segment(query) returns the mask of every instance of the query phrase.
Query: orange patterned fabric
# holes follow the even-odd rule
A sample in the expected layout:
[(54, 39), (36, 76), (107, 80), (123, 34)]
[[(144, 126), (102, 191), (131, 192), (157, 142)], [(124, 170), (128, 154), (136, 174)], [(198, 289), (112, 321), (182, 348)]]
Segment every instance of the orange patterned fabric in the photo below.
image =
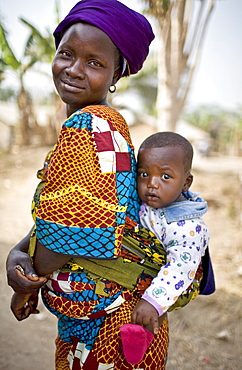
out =
[[(110, 211), (109, 209), (101, 208), (102, 214), (99, 207), (93, 207), (93, 200), (97, 199), (101, 199), (113, 206), (118, 206), (116, 194), (111, 191), (115, 186), (115, 180), (114, 173), (108, 173), (102, 174), (100, 170), (98, 158), (93, 159), (90, 155), (90, 134), (85, 128), (79, 131), (72, 129), (64, 128), (60, 138), (61, 144), (52, 157), (52, 163), (54, 163), (54, 168), (50, 165), (48, 180), (42, 193), (40, 200), (42, 201), (37, 213), (37, 216), (48, 221), (61, 223), (67, 226), (88, 227), (94, 227), (98, 218), (100, 227), (105, 226), (112, 225), (115, 219), (115, 213)], [(67, 142), (71, 138), (73, 150)], [(95, 153), (94, 148), (91, 148), (91, 153)], [(94, 180), (90, 183), (90, 177)], [(85, 214), (89, 215), (88, 220)], [(81, 184), (79, 189), (78, 184)], [(82, 202), (80, 203), (80, 196)]]
[(135, 159), (128, 128), (124, 118), (116, 111), (106, 106), (89, 106), (75, 113), (64, 122), (58, 141), (48, 160), (45, 170), (43, 172), (45, 185), (34, 199), (33, 213), (36, 224), (37, 237), (44, 246), (58, 253), (99, 258), (114, 258), (119, 256), (126, 215), (137, 220), (139, 203), (136, 191), (135, 176)]
[[(41, 196), (42, 203), (38, 209), (37, 216), (45, 219), (49, 221), (62, 223), (68, 226), (85, 227), (93, 227), (98, 223), (100, 227), (113, 225), (115, 221), (115, 213), (108, 208), (108, 204), (118, 208), (118, 201), (116, 194), (113, 190), (116, 186), (115, 172), (109, 173), (101, 173), (99, 159), (96, 153), (96, 140), (93, 140), (93, 133), (86, 128), (67, 127), (63, 127), (55, 150), (52, 157), (52, 161), (53, 165), (50, 164), (47, 182)], [(109, 130), (114, 129), (121, 133), (130, 146), (131, 142), (126, 123), (119, 113), (107, 107), (98, 108), (94, 107), (83, 108), (82, 113), (87, 112), (110, 123)], [(104, 201), (102, 208), (98, 207), (93, 207), (93, 201), (100, 199)], [(110, 131), (105, 131), (103, 141), (109, 135)], [(98, 134), (94, 132), (94, 139)], [(80, 193), (82, 202), (80, 206)], [(76, 115), (81, 113), (74, 113)]]
[(112, 123), (113, 127), (119, 132), (122, 133), (123, 136), (129, 145), (134, 149), (133, 145), (132, 144), (130, 134), (128, 129), (127, 128), (127, 124), (123, 117), (116, 111), (108, 107), (104, 106), (102, 106), (102, 110), (100, 112), (100, 106), (97, 106), (93, 105), (95, 106), (90, 106), (83, 108), (82, 112), (87, 112), (100, 117), (105, 120), (107, 120)]
[[(38, 240), (48, 248), (58, 253), (68, 254), (72, 257), (105, 258), (113, 258), (121, 256), (121, 243), (126, 217), (138, 223), (139, 202), (136, 189), (136, 163), (127, 125), (119, 113), (110, 108), (102, 106), (91, 106), (74, 113), (63, 125), (57, 144), (47, 160), (43, 171), (39, 173), (42, 177), (42, 185), (38, 188), (34, 198), (33, 214), (36, 219), (36, 231)], [(93, 281), (85, 271), (68, 271), (55, 271), (42, 291), (43, 301), (47, 308), (58, 317), (58, 332), (56, 358), (56, 370), (87, 370), (112, 369), (117, 370), (132, 369), (161, 370), (165, 368), (168, 340), (168, 328), (166, 319), (147, 351), (141, 363), (137, 365), (129, 365), (123, 355), (120, 339), (119, 326), (130, 322), (131, 313), (140, 296), (117, 284), (112, 280)], [(104, 283), (101, 294), (99, 283)]]
[(72, 345), (72, 344), (67, 342), (63, 342), (59, 336), (58, 336), (55, 342), (56, 344), (55, 364), (55, 369), (58, 370), (70, 370), (70, 365), (68, 359), (68, 354), (71, 349)]
[[(100, 330), (93, 347), (83, 363), (78, 357), (80, 355), (75, 356), (75, 351), (78, 340), (73, 339), (73, 343), (72, 344), (62, 341), (58, 336), (56, 343), (57, 350), (56, 353), (56, 370), (96, 370), (104, 368), (104, 364), (111, 364), (108, 368), (110, 370), (164, 370), (166, 362), (169, 338), (168, 327), (168, 323), (167, 319), (164, 320), (159, 330), (158, 334), (154, 336), (154, 338), (146, 352), (142, 361), (138, 364), (132, 365), (127, 362), (123, 354), (119, 328), (125, 323), (130, 322), (130, 315), (136, 304), (139, 299), (139, 295), (134, 295), (132, 300), (126, 301), (122, 304), (119, 310), (107, 316)], [(67, 359), (70, 352), (74, 355), (71, 367)], [(80, 350), (76, 350), (77, 354)]]
[(154, 338), (143, 359), (139, 364), (135, 365), (128, 364), (124, 357), (120, 337), (120, 333), (119, 329), (121, 325), (130, 322), (131, 313), (139, 300), (139, 296), (134, 294), (133, 300), (124, 302), (120, 309), (116, 312), (108, 316), (100, 330), (92, 351), (95, 358), (97, 358), (98, 363), (114, 363), (113, 370), (129, 370), (133, 369), (156, 370), (160, 370), (165, 369), (165, 363), (167, 355), (168, 339), (168, 323), (166, 318), (163, 323), (158, 334)]

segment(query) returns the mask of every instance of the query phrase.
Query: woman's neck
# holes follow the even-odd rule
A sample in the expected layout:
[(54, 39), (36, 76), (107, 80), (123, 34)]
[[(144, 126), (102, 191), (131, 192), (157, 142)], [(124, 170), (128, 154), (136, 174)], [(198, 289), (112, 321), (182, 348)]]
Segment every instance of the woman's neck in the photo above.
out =
[(106, 98), (102, 100), (102, 101), (94, 103), (93, 101), (92, 103), (81, 106), (76, 107), (76, 106), (74, 107), (67, 104), (66, 107), (66, 111), (67, 117), (69, 117), (74, 113), (79, 110), (85, 108), (86, 106), (93, 105), (103, 105), (111, 108), (110, 104), (107, 102)]

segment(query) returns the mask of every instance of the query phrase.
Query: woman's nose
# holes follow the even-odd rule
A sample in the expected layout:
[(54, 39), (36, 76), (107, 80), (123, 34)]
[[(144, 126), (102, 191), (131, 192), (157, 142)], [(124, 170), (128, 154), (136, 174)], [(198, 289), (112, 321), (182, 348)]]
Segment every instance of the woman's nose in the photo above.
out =
[(83, 63), (79, 60), (74, 60), (76, 61), (72, 61), (72, 63), (66, 68), (66, 72), (73, 78), (78, 78), (83, 79), (84, 77), (84, 68)]

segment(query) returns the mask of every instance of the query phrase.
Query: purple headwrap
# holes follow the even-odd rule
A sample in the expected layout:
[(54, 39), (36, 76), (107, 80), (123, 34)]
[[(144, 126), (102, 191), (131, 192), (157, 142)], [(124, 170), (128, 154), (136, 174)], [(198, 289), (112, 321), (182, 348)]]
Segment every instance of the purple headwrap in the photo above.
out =
[[(141, 69), (149, 51), (149, 46), (154, 37), (151, 26), (145, 17), (116, 0), (82, 0), (75, 5), (64, 19), (58, 26), (54, 32), (56, 48), (58, 48), (62, 35), (62, 32), (69, 28), (73, 24), (79, 22), (86, 22), (99, 28), (108, 35), (113, 42), (127, 61), (129, 66), (130, 73), (133, 74), (137, 73)], [(127, 68), (122, 75), (129, 75)]]

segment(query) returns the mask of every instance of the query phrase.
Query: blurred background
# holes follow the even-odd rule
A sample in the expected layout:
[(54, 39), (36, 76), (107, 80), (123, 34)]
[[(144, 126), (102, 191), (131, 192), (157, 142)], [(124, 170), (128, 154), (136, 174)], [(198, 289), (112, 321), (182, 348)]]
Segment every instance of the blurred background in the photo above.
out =
[[(152, 23), (156, 37), (151, 47), (151, 52), (141, 72), (129, 79), (121, 79), (117, 87), (117, 92), (109, 97), (115, 107), (121, 109), (130, 125), (142, 123), (152, 126), (157, 130), (179, 130), (181, 120), (204, 131), (204, 137), (194, 139), (196, 148), (205, 156), (209, 154), (230, 155), (241, 156), (241, 96), (242, 74), (240, 63), (242, 56), (242, 47), (240, 42), (242, 5), (240, 0), (167, 1), (163, 0), (123, 0), (125, 4), (138, 11), (142, 11)], [(0, 127), (1, 131), (0, 148), (8, 151), (13, 145), (52, 144), (56, 140), (61, 120), (65, 116), (65, 112), (55, 91), (51, 78), (51, 62), (55, 52), (52, 33), (59, 19), (63, 17), (76, 2), (72, 0), (45, 0), (32, 2), (28, 0), (17, 2), (13, 0), (2, 0), (0, 4), (0, 39), (1, 43), (0, 58)]]
[[(242, 207), (242, 72), (240, 64), (242, 59), (241, 24), (242, 1), (235, 0), (122, 0), (124, 4), (146, 15), (152, 24), (156, 37), (142, 71), (135, 76), (121, 79), (117, 85), (117, 91), (109, 96), (110, 103), (123, 114), (129, 125), (133, 142), (136, 148), (145, 137), (155, 132), (164, 130), (175, 131), (187, 137), (193, 144), (195, 151), (193, 171), (195, 178), (192, 191), (200, 191), (209, 204), (209, 211), (205, 218), (211, 232), (210, 249), (214, 265), (217, 289), (216, 293), (208, 297), (200, 296), (185, 308), (170, 315), (170, 328), (171, 342), (167, 370), (212, 369), (238, 370), (242, 368), (242, 292), (242, 250), (241, 241)], [(5, 262), (8, 252), (28, 231), (32, 224), (30, 209), (32, 195), (37, 183), (36, 172), (42, 165), (45, 156), (55, 142), (62, 123), (65, 118), (65, 108), (56, 93), (51, 76), (51, 62), (55, 52), (52, 34), (59, 20), (63, 18), (76, 2), (72, 0), (43, 0), (39, 1), (23, 0), (1, 0), (0, 5), (0, 233), (1, 237), (0, 284), (1, 301), (0, 370), (33, 370), (54, 369), (54, 339), (56, 335), (56, 319), (40, 305), (41, 313), (19, 324), (8, 310), (12, 292), (7, 285), (5, 274)]]

